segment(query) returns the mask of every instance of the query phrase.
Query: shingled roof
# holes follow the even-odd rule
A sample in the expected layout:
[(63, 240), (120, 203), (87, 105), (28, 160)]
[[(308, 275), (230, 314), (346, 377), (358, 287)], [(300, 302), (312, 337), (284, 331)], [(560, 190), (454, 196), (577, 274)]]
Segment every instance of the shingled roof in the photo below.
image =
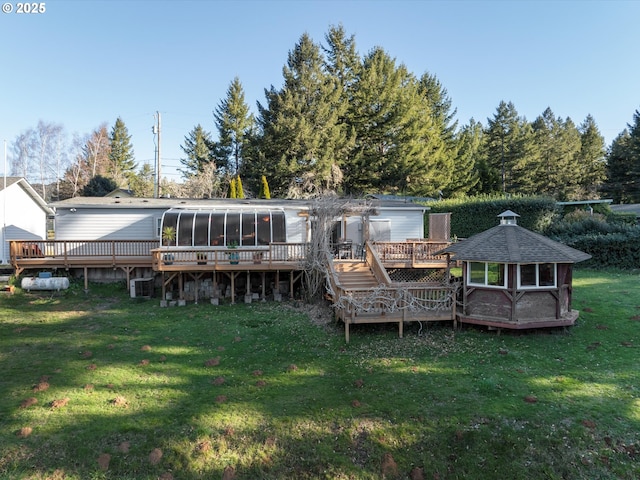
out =
[[(515, 217), (519, 215), (509, 211), (499, 215), (503, 220), (499, 225), (469, 238), (453, 244), (441, 251), (440, 253), (452, 253), (455, 260), (507, 263), (574, 263), (590, 259), (591, 255), (550, 239), (544, 236), (528, 230), (516, 224)], [(511, 221), (503, 221), (511, 216)]]

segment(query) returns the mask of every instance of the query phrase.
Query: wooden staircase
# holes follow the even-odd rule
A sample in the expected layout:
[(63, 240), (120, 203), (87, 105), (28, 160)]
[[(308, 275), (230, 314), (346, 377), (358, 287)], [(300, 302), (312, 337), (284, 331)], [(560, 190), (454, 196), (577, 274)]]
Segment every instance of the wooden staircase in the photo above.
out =
[(377, 287), (379, 284), (373, 272), (367, 263), (363, 261), (334, 262), (334, 267), (338, 276), (339, 283), (345, 290), (356, 289), (363, 289)]

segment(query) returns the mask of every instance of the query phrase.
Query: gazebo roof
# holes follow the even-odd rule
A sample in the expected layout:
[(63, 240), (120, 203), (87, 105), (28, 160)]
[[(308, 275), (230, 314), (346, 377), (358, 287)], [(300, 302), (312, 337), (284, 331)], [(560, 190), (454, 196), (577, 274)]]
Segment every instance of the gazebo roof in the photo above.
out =
[(513, 219), (518, 215), (508, 211), (498, 216), (502, 218), (512, 217), (511, 221), (505, 222), (504, 220), (497, 226), (454, 244), (444, 249), (439, 253), (452, 253), (456, 260), (507, 263), (574, 263), (590, 259), (591, 255), (555, 241), (517, 225)]

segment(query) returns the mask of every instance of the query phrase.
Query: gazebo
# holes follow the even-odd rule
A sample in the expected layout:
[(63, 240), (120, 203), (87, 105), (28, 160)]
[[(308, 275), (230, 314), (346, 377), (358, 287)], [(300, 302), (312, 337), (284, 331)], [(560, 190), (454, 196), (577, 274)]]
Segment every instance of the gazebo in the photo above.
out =
[(508, 210), (499, 215), (500, 221), (499, 225), (457, 243), (452, 244), (441, 252), (452, 255), (452, 259), (462, 262), (463, 283), (462, 288), (462, 306), (457, 315), (460, 322), (484, 325), (497, 328), (524, 329), (573, 325), (578, 317), (578, 311), (572, 309), (572, 268), (574, 263), (590, 259), (590, 255), (516, 225), (518, 214)]

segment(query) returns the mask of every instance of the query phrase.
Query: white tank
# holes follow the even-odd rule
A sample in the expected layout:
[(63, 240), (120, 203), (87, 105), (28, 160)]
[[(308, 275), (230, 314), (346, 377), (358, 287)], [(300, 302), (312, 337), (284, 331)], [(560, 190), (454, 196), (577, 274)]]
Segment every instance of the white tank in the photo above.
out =
[(26, 291), (35, 290), (58, 290), (56, 291), (69, 288), (69, 281), (67, 277), (51, 277), (47, 278), (33, 277), (24, 277), (21, 282), (21, 288)]

